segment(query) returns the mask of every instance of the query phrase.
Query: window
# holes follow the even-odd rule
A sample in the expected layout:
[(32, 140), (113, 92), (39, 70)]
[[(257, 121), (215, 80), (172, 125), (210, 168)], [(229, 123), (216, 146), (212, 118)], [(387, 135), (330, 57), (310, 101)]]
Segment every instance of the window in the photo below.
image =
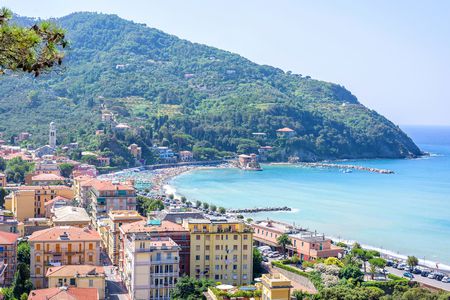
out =
[(233, 265), (233, 270), (237, 270), (238, 266), (237, 265)]
[(93, 284), (93, 280), (91, 279), (89, 279), (89, 287), (91, 287), (91, 289), (94, 285)]
[(219, 265), (215, 265), (215, 269), (216, 271), (220, 270), (220, 266)]
[(75, 278), (70, 278), (70, 282), (68, 283), (72, 286), (75, 286), (76, 285), (76, 281)]
[(216, 262), (218, 260), (220, 260), (220, 256), (218, 255), (216, 255), (215, 258)]
[(40, 256), (36, 256), (36, 262), (40, 263), (41, 261)]
[(218, 235), (216, 235), (215, 238), (215, 240), (220, 240), (220, 236)]
[(200, 260), (200, 255), (196, 255), (195, 257), (197, 262), (198, 261)]
[(220, 246), (218, 245), (216, 245), (215, 248), (215, 250), (220, 250)]
[(93, 244), (91, 243), (89, 243), (89, 250), (93, 250)]
[(219, 275), (215, 275), (215, 280), (220, 280), (220, 276)]
[(210, 250), (210, 246), (208, 244), (206, 247), (205, 245), (205, 250), (208, 251)]
[(238, 235), (235, 235), (233, 236), (234, 240), (238, 240)]
[(196, 240), (200, 240), (201, 239), (200, 235), (196, 235)]
[(244, 235), (243, 238), (245, 240), (247, 240), (248, 239), (248, 235)]
[(205, 260), (209, 261), (210, 260), (210, 256), (209, 255), (205, 255)]
[(36, 274), (39, 275), (41, 274), (41, 270), (40, 267), (37, 267), (36, 270)]
[(233, 245), (233, 249), (235, 252), (238, 248), (238, 246), (237, 245)]
[(248, 267), (247, 264), (244, 264), (242, 265), (244, 270), (247, 270)]
[(42, 248), (40, 247), (41, 245), (40, 244), (36, 244), (36, 250), (38, 250), (38, 251)]
[(205, 238), (207, 241), (210, 241), (210, 236), (208, 235), (206, 235)]
[(91, 255), (89, 255), (88, 260), (89, 262), (93, 262), (93, 256)]
[(247, 250), (248, 248), (248, 246), (247, 245), (243, 245), (243, 250)]
[(159, 261), (161, 260), (161, 253), (157, 253), (156, 256), (156, 260)]
[(243, 255), (243, 259), (246, 260), (248, 259), (248, 256), (247, 255)]
[(60, 244), (57, 243), (56, 246), (56, 252), (60, 252), (61, 250)]
[(200, 245), (196, 245), (196, 251), (200, 251)]
[(58, 286), (61, 286), (59, 287), (63, 286), (63, 280), (64, 279), (60, 278), (58, 280)]

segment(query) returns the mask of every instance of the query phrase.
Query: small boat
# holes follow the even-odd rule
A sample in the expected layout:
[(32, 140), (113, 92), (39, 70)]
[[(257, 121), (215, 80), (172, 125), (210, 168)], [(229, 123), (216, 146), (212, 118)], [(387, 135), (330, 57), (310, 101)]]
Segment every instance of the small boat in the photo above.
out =
[(342, 172), (345, 173), (350, 173), (353, 171), (350, 169), (346, 169)]

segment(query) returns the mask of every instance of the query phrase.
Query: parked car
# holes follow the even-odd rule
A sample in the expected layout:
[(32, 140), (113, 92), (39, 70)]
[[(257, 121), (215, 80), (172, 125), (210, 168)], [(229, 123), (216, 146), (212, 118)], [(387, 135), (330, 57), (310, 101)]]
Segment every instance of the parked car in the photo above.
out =
[(264, 262), (268, 262), (269, 261), (267, 257), (263, 257), (262, 259)]
[(414, 269), (413, 267), (412, 273), (415, 274), (421, 274), (422, 272), (423, 271), (419, 268), (415, 267)]
[(409, 272), (406, 272), (402, 275), (405, 277), (412, 279), (414, 278), (414, 275), (413, 274)]
[(397, 269), (401, 270), (405, 270), (407, 267), (408, 266), (404, 263), (400, 263), (397, 267)]
[(436, 275), (436, 273), (432, 272), (426, 277), (430, 279), (435, 279)]
[(445, 274), (441, 273), (437, 273), (434, 279), (440, 281), (445, 277)]
[(398, 263), (394, 262), (392, 266), (392, 267), (397, 269), (398, 267)]
[(424, 270), (421, 272), (421, 276), (424, 277), (428, 277), (428, 276), (431, 272), (428, 270)]
[(450, 283), (450, 277), (446, 276), (445, 275), (441, 281), (445, 283)]
[(391, 260), (386, 260), (386, 266), (390, 267), (394, 265), (394, 262)]

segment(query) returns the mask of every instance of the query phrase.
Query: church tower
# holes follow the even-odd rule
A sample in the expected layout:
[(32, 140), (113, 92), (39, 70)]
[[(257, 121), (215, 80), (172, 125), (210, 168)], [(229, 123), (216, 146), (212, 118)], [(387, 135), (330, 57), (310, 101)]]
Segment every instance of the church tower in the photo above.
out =
[(49, 146), (52, 148), (56, 148), (56, 126), (54, 122), (51, 122), (49, 128)]

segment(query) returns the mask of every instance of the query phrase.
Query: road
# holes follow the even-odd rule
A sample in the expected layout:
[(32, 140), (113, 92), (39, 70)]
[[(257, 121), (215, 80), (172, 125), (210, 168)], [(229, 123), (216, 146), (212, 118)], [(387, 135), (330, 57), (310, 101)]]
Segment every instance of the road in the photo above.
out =
[(117, 272), (108, 257), (105, 253), (101, 253), (101, 258), (104, 263), (104, 268), (106, 276), (106, 284), (105, 299), (116, 300), (129, 300), (131, 299), (126, 288)]
[[(450, 291), (450, 283), (446, 283), (432, 279), (427, 278), (423, 277), (419, 274), (412, 274), (414, 275), (414, 279), (412, 280), (422, 283), (438, 288), (448, 291)], [(390, 274), (391, 273), (395, 275), (403, 277), (404, 272), (406, 271), (396, 269), (391, 267), (386, 267)]]

